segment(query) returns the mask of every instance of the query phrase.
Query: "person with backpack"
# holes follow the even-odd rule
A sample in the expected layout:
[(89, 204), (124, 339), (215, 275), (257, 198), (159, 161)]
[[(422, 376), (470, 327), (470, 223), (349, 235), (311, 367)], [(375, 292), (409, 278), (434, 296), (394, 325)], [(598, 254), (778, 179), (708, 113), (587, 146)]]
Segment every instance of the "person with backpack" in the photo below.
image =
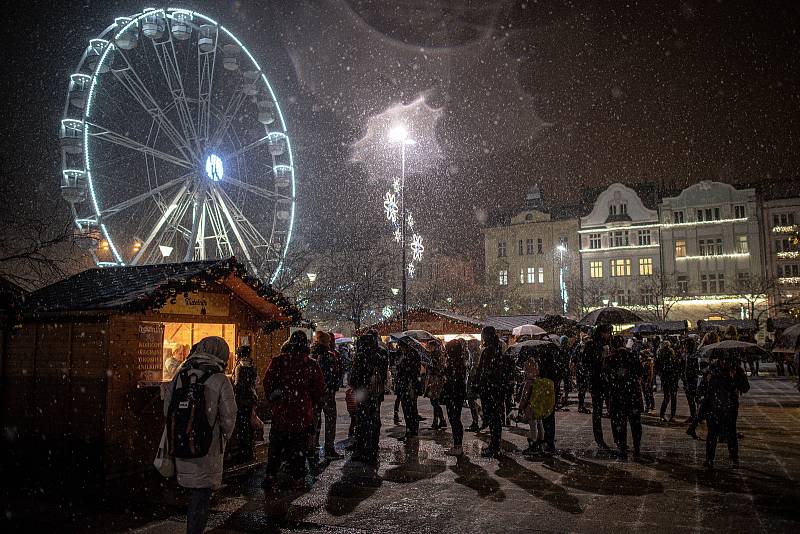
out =
[(287, 462), (289, 475), (294, 481), (297, 489), (306, 489), (306, 458), (308, 439), (315, 434), (313, 406), (319, 404), (324, 393), (325, 383), (322, 371), (317, 363), (309, 357), (308, 341), (304, 332), (299, 330), (292, 333), (288, 341), (282, 346), (279, 354), (272, 359), (263, 379), (263, 389), (272, 409), (272, 421), (270, 432), (266, 472), (262, 487), (268, 492), (273, 486), (278, 472), (282, 463)]
[(213, 491), (221, 486), (225, 446), (235, 429), (237, 409), (233, 386), (224, 372), (227, 367), (230, 349), (224, 339), (214, 336), (204, 338), (194, 346), (188, 358), (165, 391), (164, 407), (169, 455), (175, 458), (175, 469), (179, 485), (190, 490), (190, 499), (187, 512), (187, 534), (202, 533), (206, 525)]
[(379, 346), (377, 333), (370, 331), (359, 337), (356, 344), (356, 353), (350, 382), (355, 393), (356, 403), (355, 433), (353, 461), (358, 461), (373, 465), (378, 461), (381, 422), (380, 415), (380, 406), (384, 399), (385, 388), (388, 372), (388, 355)]
[(468, 353), (465, 341), (461, 339), (453, 339), (445, 345), (446, 356), (442, 375), (444, 381), (441, 395), (446, 407), (447, 415), (452, 429), (453, 445), (445, 454), (453, 456), (460, 456), (464, 454), (462, 446), (464, 429), (461, 419), (461, 414), (466, 394), (467, 364)]
[(488, 423), (490, 431), (490, 444), (480, 452), (483, 457), (495, 458), (499, 457), (503, 422), (506, 416), (505, 407), (505, 397), (513, 378), (513, 363), (503, 348), (494, 327), (486, 325), (481, 332), (482, 349), (476, 377), (485, 419)]
[(236, 351), (236, 363), (233, 374), (233, 384), (237, 407), (236, 432), (236, 462), (247, 462), (254, 460), (254, 429), (252, 423), (255, 413), (258, 396), (256, 391), (257, 373), (254, 363), (251, 357), (251, 348), (247, 346), (241, 346)]

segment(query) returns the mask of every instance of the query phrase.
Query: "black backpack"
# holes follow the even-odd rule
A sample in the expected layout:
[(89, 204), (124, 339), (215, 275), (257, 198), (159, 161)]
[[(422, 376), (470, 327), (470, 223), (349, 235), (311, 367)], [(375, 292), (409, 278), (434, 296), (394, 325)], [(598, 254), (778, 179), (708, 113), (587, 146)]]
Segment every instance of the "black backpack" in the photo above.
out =
[[(173, 392), (167, 416), (167, 421), (169, 453), (176, 458), (186, 459), (199, 458), (207, 455), (213, 438), (213, 426), (208, 421), (204, 390), (207, 379), (215, 373), (205, 371), (199, 377), (188, 369), (184, 369), (176, 379), (173, 388)], [(176, 387), (179, 379), (182, 387)]]

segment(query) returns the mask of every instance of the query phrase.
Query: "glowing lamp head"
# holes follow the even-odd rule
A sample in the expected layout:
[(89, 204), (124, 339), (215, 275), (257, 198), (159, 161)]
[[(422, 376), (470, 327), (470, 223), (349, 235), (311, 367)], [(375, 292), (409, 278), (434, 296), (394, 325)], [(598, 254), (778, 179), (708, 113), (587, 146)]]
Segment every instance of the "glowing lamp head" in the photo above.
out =
[(389, 132), (389, 139), (394, 142), (404, 142), (408, 137), (408, 131), (404, 125), (399, 124), (392, 127)]
[(205, 168), (206, 176), (213, 181), (219, 181), (223, 178), (224, 172), (223, 164), (221, 158), (215, 154), (210, 154), (207, 158), (205, 164)]

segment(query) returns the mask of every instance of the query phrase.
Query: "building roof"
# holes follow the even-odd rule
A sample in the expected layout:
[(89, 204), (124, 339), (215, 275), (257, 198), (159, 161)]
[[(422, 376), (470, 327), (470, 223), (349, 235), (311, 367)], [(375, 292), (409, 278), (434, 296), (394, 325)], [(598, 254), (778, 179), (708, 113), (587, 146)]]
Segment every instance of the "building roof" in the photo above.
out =
[(94, 311), (142, 311), (159, 308), (175, 293), (202, 289), (208, 282), (215, 282), (225, 286), (265, 317), (270, 317), (287, 324), (296, 324), (302, 319), (299, 310), (281, 294), (254, 277), (249, 276), (244, 265), (232, 258), (225, 260), (213, 260), (153, 265), (92, 268), (31, 293), (23, 308), (23, 314), (35, 316), (43, 314)]

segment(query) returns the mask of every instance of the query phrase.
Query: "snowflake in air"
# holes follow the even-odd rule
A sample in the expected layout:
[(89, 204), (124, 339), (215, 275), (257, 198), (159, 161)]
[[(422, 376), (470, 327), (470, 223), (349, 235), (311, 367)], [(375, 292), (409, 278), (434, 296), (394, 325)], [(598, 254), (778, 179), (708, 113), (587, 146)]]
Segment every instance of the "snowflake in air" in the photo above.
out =
[(409, 229), (413, 231), (414, 223), (415, 222), (411, 213), (409, 213), (407, 217), (407, 222)]
[(391, 221), (393, 223), (397, 223), (398, 209), (397, 200), (395, 194), (387, 192), (384, 198), (383, 204), (387, 220)]
[(415, 267), (413, 262), (410, 262), (407, 267), (408, 276), (413, 279), (415, 271)]
[(396, 226), (394, 233), (394, 238), (397, 243), (400, 243), (402, 239), (402, 232), (400, 228)]
[(414, 261), (422, 261), (422, 256), (424, 251), (423, 238), (418, 234), (413, 234), (412, 239), (410, 246), (413, 256), (412, 256)]

